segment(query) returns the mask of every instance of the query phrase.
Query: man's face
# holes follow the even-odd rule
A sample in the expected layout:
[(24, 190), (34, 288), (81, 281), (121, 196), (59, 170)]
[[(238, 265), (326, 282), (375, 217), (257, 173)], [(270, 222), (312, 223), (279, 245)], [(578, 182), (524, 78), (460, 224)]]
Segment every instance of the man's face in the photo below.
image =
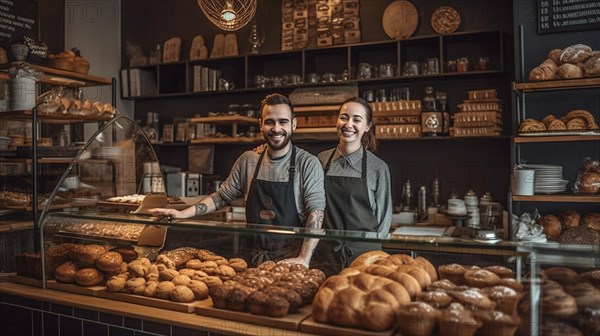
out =
[(263, 136), (271, 150), (271, 151), (276, 152), (286, 149), (292, 135), (293, 131), (296, 127), (296, 118), (292, 119), (292, 114), (288, 105), (284, 104), (278, 104), (276, 105), (265, 105), (261, 113), (260, 125)]

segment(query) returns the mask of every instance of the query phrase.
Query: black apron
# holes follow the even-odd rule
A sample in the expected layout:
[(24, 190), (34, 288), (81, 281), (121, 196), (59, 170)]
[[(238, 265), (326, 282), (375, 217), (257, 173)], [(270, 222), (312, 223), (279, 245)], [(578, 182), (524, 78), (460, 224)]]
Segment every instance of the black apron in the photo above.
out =
[[(366, 177), (367, 167), (367, 152), (363, 146), (362, 171), (361, 178), (341, 176), (326, 176), (335, 153), (335, 149), (328, 160), (325, 169), (324, 185), (326, 197), (326, 204), (324, 220), (324, 227), (327, 229), (374, 232), (377, 227), (377, 220), (371, 208)], [(365, 252), (375, 250), (381, 250), (381, 243), (370, 243), (330, 240), (320, 240), (317, 249), (314, 254), (312, 267), (321, 268), (328, 276), (340, 273), (341, 269), (346, 267), (359, 255)]]
[[(248, 223), (279, 226), (298, 227), (302, 226), (298, 213), (295, 200), (294, 186), (296, 147), (292, 146), (289, 170), (288, 182), (274, 182), (256, 179), (266, 150), (262, 153), (258, 161), (248, 194), (246, 205), (246, 218)], [(278, 261), (285, 258), (298, 257), (303, 239), (292, 239), (282, 236), (263, 234), (261, 235), (247, 235), (242, 239), (243, 243), (241, 249), (244, 256), (254, 266), (268, 260)]]

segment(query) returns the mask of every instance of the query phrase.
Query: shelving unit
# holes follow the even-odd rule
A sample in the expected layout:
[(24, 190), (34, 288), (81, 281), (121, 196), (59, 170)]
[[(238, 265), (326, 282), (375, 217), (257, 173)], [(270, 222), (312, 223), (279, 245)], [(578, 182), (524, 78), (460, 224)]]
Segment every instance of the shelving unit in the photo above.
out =
[[(24, 207), (19, 210), (31, 211), (33, 218), (34, 240), (34, 248), (37, 252), (40, 248), (38, 218), (40, 209), (37, 199), (39, 194), (38, 181), (38, 164), (67, 164), (72, 161), (72, 158), (44, 158), (39, 156), (37, 143), (38, 133), (38, 123), (47, 123), (66, 124), (88, 122), (101, 122), (108, 119), (100, 117), (98, 118), (86, 116), (80, 118), (76, 116), (56, 116), (38, 115), (35, 107), (31, 110), (8, 111), (0, 114), (0, 118), (9, 119), (31, 120), (32, 130), (31, 158), (2, 158), (2, 162), (13, 162), (31, 164), (32, 186), (32, 194), (33, 198), (31, 207)], [(22, 62), (17, 62), (12, 64), (13, 67), (22, 66), (26, 66), (35, 70), (41, 73), (36, 83), (36, 97), (39, 96), (40, 84), (47, 84), (55, 86), (62, 86), (74, 88), (109, 85), (112, 85), (112, 105), (116, 106), (116, 82), (115, 78), (109, 79), (96, 76), (57, 69), (49, 67), (31, 64), (26, 64)], [(3, 70), (0, 74), (0, 80), (10, 80), (9, 73)], [(50, 206), (49, 210), (55, 209)]]
[(258, 119), (254, 117), (250, 117), (237, 115), (231, 116), (198, 117), (188, 119), (190, 123), (200, 123), (225, 126), (231, 126), (231, 137), (213, 137), (199, 138), (190, 140), (190, 144), (220, 144), (243, 143), (255, 143), (263, 139), (262, 138), (256, 137), (237, 137), (238, 131), (238, 126), (251, 125), (258, 125)]

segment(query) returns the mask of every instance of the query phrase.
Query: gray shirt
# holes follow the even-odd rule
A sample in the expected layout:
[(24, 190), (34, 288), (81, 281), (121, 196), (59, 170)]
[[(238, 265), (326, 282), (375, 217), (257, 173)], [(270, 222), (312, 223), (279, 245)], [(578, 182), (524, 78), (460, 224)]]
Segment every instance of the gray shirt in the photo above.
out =
[[(323, 171), (318, 159), (307, 151), (297, 147), (296, 154), (296, 167), (294, 181), (294, 194), (299, 218), (304, 224), (309, 213), (315, 210), (325, 210), (325, 196), (323, 184)], [(236, 161), (228, 177), (222, 184), (218, 192), (223, 199), (229, 203), (235, 199), (243, 197), (246, 202), (250, 187), (260, 155), (253, 151), (245, 151)], [(257, 178), (261, 180), (276, 182), (287, 182), (289, 175), (288, 171), (292, 150), (290, 149), (283, 157), (271, 158), (265, 153)]]
[[(381, 159), (371, 152), (367, 150), (367, 181), (368, 193), (372, 211), (377, 220), (377, 227), (373, 228), (377, 233), (389, 234), (392, 218), (392, 212), (391, 181), (388, 165)], [(336, 146), (335, 148), (323, 151), (317, 155), (324, 169), (332, 152), (335, 151), (328, 171), (327, 176), (361, 177), (363, 152), (362, 147), (355, 152), (347, 156), (343, 156)]]

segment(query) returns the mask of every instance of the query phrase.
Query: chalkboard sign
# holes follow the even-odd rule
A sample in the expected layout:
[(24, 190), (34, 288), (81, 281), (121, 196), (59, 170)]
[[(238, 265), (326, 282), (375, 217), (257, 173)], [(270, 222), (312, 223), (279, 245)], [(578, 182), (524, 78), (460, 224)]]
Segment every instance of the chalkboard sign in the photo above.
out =
[(35, 39), (39, 39), (37, 25), (37, 0), (0, 0), (0, 41), (7, 42), (14, 42), (24, 36), (27, 36)]
[(538, 34), (561, 32), (587, 30), (596, 29), (600, 29), (600, 1), (596, 0), (538, 0)]

